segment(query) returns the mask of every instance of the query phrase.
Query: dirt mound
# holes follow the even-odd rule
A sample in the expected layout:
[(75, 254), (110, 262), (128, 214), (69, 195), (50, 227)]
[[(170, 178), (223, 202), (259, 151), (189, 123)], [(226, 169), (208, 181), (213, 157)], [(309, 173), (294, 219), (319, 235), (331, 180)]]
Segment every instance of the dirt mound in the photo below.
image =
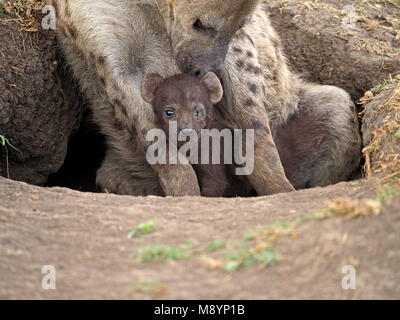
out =
[[(42, 31), (38, 33), (26, 32), (23, 26), (19, 23), (7, 20), (5, 14), (0, 17), (0, 33), (0, 99), (0, 175), (35, 184), (44, 184), (51, 173), (58, 171), (63, 164), (70, 135), (79, 125), (83, 108), (77, 86), (64, 62), (56, 40), (54, 31)], [(33, 24), (28, 28), (34, 28)]]
[(320, 83), (340, 86), (350, 92), (354, 100), (359, 99), (368, 90), (389, 77), (389, 73), (396, 74), (400, 71), (400, 36), (398, 32), (400, 28), (400, 5), (395, 1), (370, 1), (364, 0), (360, 1), (344, 0), (340, 1), (330, 0), (310, 1), (288, 0), (279, 0), (277, 1), (266, 1), (266, 7), (274, 26), (280, 35), (284, 46), (284, 50), (293, 69), (303, 75), (306, 79)]
[(364, 106), (362, 131), (363, 135), (363, 141), (365, 147), (363, 151), (366, 158), (366, 163), (365, 170), (368, 175), (375, 174), (392, 177), (400, 176), (400, 80), (400, 75), (397, 78), (388, 80), (375, 89), (367, 92), (361, 100)]

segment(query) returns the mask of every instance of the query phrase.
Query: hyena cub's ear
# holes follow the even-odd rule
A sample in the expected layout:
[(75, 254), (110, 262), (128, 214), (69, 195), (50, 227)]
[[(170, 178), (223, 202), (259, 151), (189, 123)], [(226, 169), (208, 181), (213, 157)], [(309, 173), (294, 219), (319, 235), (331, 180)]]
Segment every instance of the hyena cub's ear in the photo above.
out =
[(143, 78), (141, 86), (141, 93), (144, 100), (149, 103), (153, 103), (157, 90), (164, 79), (157, 73), (147, 73)]
[(203, 85), (204, 85), (208, 92), (210, 100), (212, 104), (216, 104), (220, 102), (223, 96), (223, 88), (220, 81), (216, 75), (212, 72), (208, 72), (208, 73), (204, 75), (202, 79), (200, 80)]

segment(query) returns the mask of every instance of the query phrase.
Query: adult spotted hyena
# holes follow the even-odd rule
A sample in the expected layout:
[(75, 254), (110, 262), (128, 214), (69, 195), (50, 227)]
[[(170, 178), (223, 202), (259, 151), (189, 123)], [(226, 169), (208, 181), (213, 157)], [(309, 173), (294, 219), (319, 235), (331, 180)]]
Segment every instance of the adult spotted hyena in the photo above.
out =
[[(151, 106), (143, 100), (139, 91), (144, 73), (156, 72), (165, 78), (181, 72), (201, 77), (209, 71), (220, 74), (225, 91), (221, 113), (233, 129), (255, 129), (254, 171), (248, 178), (258, 195), (292, 191), (293, 185), (297, 188), (330, 184), (346, 178), (358, 164), (360, 155), (360, 139), (354, 106), (347, 93), (336, 87), (311, 85), (303, 82), (289, 71), (281, 49), (279, 38), (271, 26), (263, 7), (263, 1), (251, 0), (52, 0), (57, 12), (57, 25), (62, 45), (76, 77), (90, 101), (95, 120), (107, 137), (108, 148), (105, 160), (97, 174), (97, 182), (101, 189), (120, 194), (143, 195), (201, 195), (194, 170), (190, 165), (148, 165), (144, 155), (148, 144), (145, 139), (147, 132), (154, 127), (154, 114)], [(286, 167), (286, 178), (282, 164)]]

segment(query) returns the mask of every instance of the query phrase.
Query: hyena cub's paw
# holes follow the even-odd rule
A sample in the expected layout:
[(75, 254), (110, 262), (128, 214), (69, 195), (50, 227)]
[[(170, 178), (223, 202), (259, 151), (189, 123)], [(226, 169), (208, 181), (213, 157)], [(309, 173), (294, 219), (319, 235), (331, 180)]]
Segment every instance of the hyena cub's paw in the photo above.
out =
[(200, 189), (196, 174), (192, 166), (188, 165), (173, 165), (165, 167), (159, 174), (159, 180), (163, 190), (166, 196), (182, 197), (183, 196), (201, 196)]

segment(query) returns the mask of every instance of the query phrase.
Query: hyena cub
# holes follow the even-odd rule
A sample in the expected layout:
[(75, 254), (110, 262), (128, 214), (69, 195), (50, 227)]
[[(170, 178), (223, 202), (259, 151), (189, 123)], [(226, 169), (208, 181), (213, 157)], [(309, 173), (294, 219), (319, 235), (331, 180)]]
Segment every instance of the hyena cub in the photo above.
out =
[[(214, 73), (210, 72), (200, 79), (190, 75), (184, 74), (177, 75), (164, 79), (159, 74), (153, 73), (145, 75), (143, 80), (141, 89), (144, 100), (152, 104), (155, 114), (155, 121), (157, 128), (162, 129), (169, 137), (170, 121), (175, 121), (177, 125), (177, 133), (181, 138), (192, 138), (196, 134), (198, 138), (197, 143), (198, 160), (200, 162), (202, 158), (208, 157), (209, 164), (192, 164), (198, 179), (202, 195), (209, 197), (230, 196), (231, 185), (235, 180), (231, 166), (223, 164), (224, 156), (224, 146), (221, 138), (221, 143), (220, 164), (212, 164), (212, 155), (210, 151), (207, 155), (202, 154), (202, 139), (210, 139), (209, 135), (202, 135), (200, 130), (205, 129), (223, 131), (226, 127), (221, 119), (214, 110), (214, 106), (220, 102), (223, 96), (223, 88), (217, 76)], [(186, 141), (178, 142), (176, 147), (180, 148)], [(208, 151), (212, 150), (212, 144)]]

